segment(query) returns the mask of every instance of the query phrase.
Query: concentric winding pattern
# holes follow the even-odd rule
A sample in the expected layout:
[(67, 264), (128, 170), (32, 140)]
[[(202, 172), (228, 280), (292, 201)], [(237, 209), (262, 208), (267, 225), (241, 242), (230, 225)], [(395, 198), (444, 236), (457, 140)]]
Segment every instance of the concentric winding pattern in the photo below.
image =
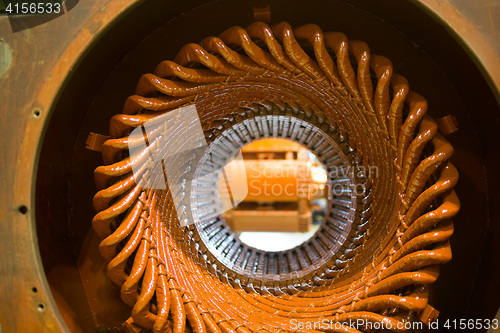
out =
[[(291, 319), (304, 323), (321, 318), (338, 322), (360, 319), (392, 325), (393, 329), (412, 312), (420, 312), (427, 304), (429, 285), (439, 276), (439, 265), (452, 259), (449, 238), (453, 231), (452, 217), (459, 211), (459, 201), (452, 188), (458, 180), (457, 170), (449, 161), (454, 148), (438, 133), (435, 121), (427, 113), (427, 100), (410, 90), (405, 78), (392, 72), (391, 62), (384, 57), (371, 55), (367, 45), (359, 41), (350, 41), (340, 32), (323, 33), (317, 25), (306, 25), (293, 30), (286, 22), (271, 27), (258, 21), (245, 30), (239, 27), (230, 28), (218, 37), (208, 37), (199, 44), (185, 45), (174, 60), (160, 63), (153, 74), (146, 74), (140, 79), (136, 93), (126, 101), (123, 113), (111, 118), (110, 138), (103, 146), (104, 165), (94, 171), (99, 191), (94, 198), (94, 206), (98, 213), (93, 220), (94, 229), (101, 238), (100, 252), (108, 262), (108, 277), (120, 286), (123, 301), (132, 307), (131, 317), (125, 326), (129, 331), (142, 327), (158, 332), (180, 333), (189, 328), (195, 332), (232, 333), (295, 331), (290, 325)], [(127, 155), (129, 131), (158, 115), (192, 102), (196, 105), (207, 141), (211, 143), (231, 128), (244, 128), (246, 122), (267, 121), (269, 131), (261, 135), (284, 137), (295, 141), (302, 136), (305, 126), (278, 125), (288, 123), (310, 124), (319, 128), (338, 144), (347, 158), (346, 165), (376, 167), (377, 173), (351, 180), (365, 185), (366, 192), (359, 196), (345, 193), (352, 201), (329, 209), (328, 215), (333, 223), (349, 221), (350, 230), (341, 226), (333, 236), (347, 232), (347, 236), (321, 266), (294, 276), (293, 271), (315, 262), (331, 249), (332, 240), (313, 245), (316, 257), (307, 251), (296, 251), (285, 265), (292, 274), (279, 274), (273, 282), (262, 278), (260, 272), (239, 272), (209, 252), (196, 226), (180, 228), (169, 190), (147, 190), (140, 186), (149, 179), (147, 169), (137, 181), (132, 173), (133, 162)], [(262, 264), (265, 256), (244, 255), (252, 268)], [(236, 241), (230, 237), (222, 242), (229, 251), (234, 251)], [(236, 135), (244, 142), (248, 136), (255, 140), (249, 132)], [(355, 328), (343, 327), (337, 331), (358, 332)]]

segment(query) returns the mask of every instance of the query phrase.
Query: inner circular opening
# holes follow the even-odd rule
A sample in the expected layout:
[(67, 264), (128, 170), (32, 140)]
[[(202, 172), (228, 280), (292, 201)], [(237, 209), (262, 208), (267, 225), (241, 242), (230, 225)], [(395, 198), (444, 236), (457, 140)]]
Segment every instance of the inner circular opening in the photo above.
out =
[[(246, 145), (241, 149), (246, 175), (246, 183), (248, 190), (246, 197), (233, 208), (225, 212), (223, 216), (230, 228), (239, 238), (242, 243), (257, 249), (265, 251), (282, 251), (294, 248), (308, 240), (313, 236), (323, 222), (327, 209), (327, 171), (315, 154), (300, 144), (287, 139), (275, 138), (268, 138), (255, 141)], [(221, 189), (226, 185), (222, 176), (220, 184)]]
[[(339, 136), (335, 128), (324, 123), (321, 128), (306, 120), (289, 116), (261, 115), (245, 119), (221, 132), (210, 144), (197, 166), (191, 191), (190, 205), (197, 222), (193, 224), (194, 247), (202, 260), (228, 274), (228, 278), (241, 281), (258, 276), (264, 284), (276, 283), (276, 276), (284, 285), (291, 279), (309, 274), (320, 268), (335, 266), (336, 257), (349, 247), (352, 222), (356, 223), (357, 198), (354, 189), (358, 180), (355, 176), (356, 165), (351, 155), (345, 155), (349, 147)], [(223, 204), (215, 205), (217, 195), (211, 192), (217, 192)], [(282, 237), (286, 238), (279, 247), (278, 243)], [(258, 239), (258, 244), (251, 239)]]

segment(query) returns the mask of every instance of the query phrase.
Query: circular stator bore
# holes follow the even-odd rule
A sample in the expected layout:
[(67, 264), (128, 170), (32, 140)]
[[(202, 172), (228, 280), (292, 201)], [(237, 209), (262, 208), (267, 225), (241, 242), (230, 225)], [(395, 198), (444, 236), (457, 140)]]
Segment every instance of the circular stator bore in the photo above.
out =
[[(335, 190), (339, 184), (342, 191), (335, 191), (328, 202), (326, 219), (319, 229), (309, 240), (289, 250), (274, 252), (269, 252), (250, 247), (240, 240), (221, 216), (204, 220), (194, 225), (196, 232), (192, 236), (200, 240), (200, 247), (207, 251), (199, 251), (211, 256), (210, 263), (217, 263), (231, 281), (255, 280), (254, 285), (264, 285), (268, 288), (274, 288), (277, 284), (287, 287), (293, 279), (301, 278), (312, 273), (321, 277), (320, 270), (335, 265), (336, 256), (341, 256), (337, 253), (347, 248), (353, 238), (359, 237), (358, 223), (362, 220), (356, 217), (357, 209), (363, 205), (358, 205), (357, 197), (361, 198), (365, 195), (364, 191), (357, 193), (356, 184), (364, 185), (361, 179), (355, 179), (356, 175), (361, 175), (352, 167), (348, 157), (350, 151), (343, 152), (341, 147), (334, 139), (340, 140), (338, 133), (330, 126), (324, 126), (328, 133), (309, 122), (290, 116), (266, 115), (245, 119), (222, 132), (210, 145), (206, 155), (214, 151), (220, 152), (222, 165), (232, 158), (231, 154), (250, 143), (263, 138), (282, 138), (302, 144), (318, 157), (330, 177), (326, 184)], [(204, 188), (218, 189), (220, 174), (213, 173), (212, 177), (201, 184)], [(192, 196), (195, 202), (194, 207), (203, 206), (211, 197), (199, 196), (196, 187)], [(203, 160), (199, 169), (211, 174), (213, 166)], [(355, 223), (355, 230), (351, 232), (353, 223)], [(262, 110), (262, 114), (268, 113)]]
[[(160, 63), (153, 74), (146, 74), (140, 80), (135, 94), (128, 99), (122, 113), (112, 118), (110, 126), (111, 138), (102, 146), (105, 165), (95, 169), (96, 182), (100, 190), (93, 199), (98, 214), (93, 219), (94, 229), (103, 240), (100, 245), (101, 254), (108, 262), (108, 277), (120, 286), (123, 301), (132, 307), (131, 318), (125, 326), (132, 330), (132, 324), (159, 331), (184, 332), (187, 321), (195, 332), (234, 332), (292, 330), (291, 319), (303, 326), (319, 318), (340, 322), (358, 319), (395, 326), (413, 313), (422, 311), (427, 305), (428, 285), (437, 279), (440, 264), (451, 260), (449, 240), (454, 228), (450, 218), (458, 212), (459, 203), (453, 189), (459, 175), (449, 160), (453, 151), (451, 145), (438, 133), (435, 121), (428, 115), (426, 99), (409, 90), (407, 79), (394, 73), (389, 59), (371, 54), (367, 45), (359, 41), (350, 41), (340, 32), (323, 32), (314, 24), (292, 29), (286, 22), (270, 27), (258, 21), (245, 29), (233, 26), (218, 37), (208, 37), (199, 44), (186, 44), (174, 60)], [(180, 193), (167, 189), (145, 189), (150, 173), (135, 174), (131, 171), (138, 159), (128, 156), (129, 134), (149, 121), (185, 105), (195, 105), (207, 144), (213, 148), (227, 140), (233, 142), (234, 151), (257, 138), (280, 137), (301, 143), (313, 151), (328, 169), (338, 165), (354, 167), (348, 177), (329, 180), (346, 184), (345, 194), (329, 199), (326, 221), (312, 239), (291, 250), (273, 254), (242, 246), (219, 217), (186, 226), (180, 223), (173, 199)], [(361, 168), (377, 170), (368, 174), (355, 172)], [(354, 190), (363, 184), (361, 194)]]

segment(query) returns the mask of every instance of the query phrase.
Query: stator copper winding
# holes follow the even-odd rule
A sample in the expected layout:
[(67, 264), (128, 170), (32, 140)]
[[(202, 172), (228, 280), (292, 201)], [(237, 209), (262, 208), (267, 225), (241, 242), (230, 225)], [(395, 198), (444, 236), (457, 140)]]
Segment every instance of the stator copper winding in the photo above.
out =
[[(453, 189), (459, 174), (450, 160), (454, 149), (437, 130), (436, 122), (427, 114), (427, 101), (410, 89), (406, 78), (392, 72), (392, 63), (386, 58), (372, 54), (364, 41), (350, 41), (340, 32), (324, 32), (313, 23), (293, 29), (285, 22), (270, 27), (259, 21), (246, 28), (232, 27), (217, 37), (208, 37), (199, 44), (185, 44), (174, 60), (160, 63), (153, 74), (146, 74), (140, 80), (135, 94), (127, 99), (122, 112), (110, 121), (110, 138), (103, 145), (104, 165), (94, 170), (98, 191), (93, 200), (97, 213), (93, 220), (94, 231), (101, 237), (100, 252), (109, 263), (107, 270), (109, 278), (121, 287), (121, 299), (132, 308), (130, 319), (123, 325), (130, 333), (150, 328), (155, 332), (236, 332), (313, 331), (306, 324), (319, 319), (336, 322), (361, 319), (392, 326), (394, 331), (401, 331), (397, 324), (426, 309), (430, 286), (439, 276), (439, 265), (451, 260), (450, 236), (453, 232), (452, 217), (459, 211), (459, 201)], [(278, 137), (302, 143), (318, 155), (326, 167), (341, 157), (341, 165), (354, 167), (376, 166), (377, 176), (357, 177), (355, 171), (349, 181), (351, 185), (362, 184), (366, 190), (361, 197), (347, 191), (343, 200), (330, 200), (324, 225), (310, 240), (291, 250), (273, 253), (259, 251), (242, 245), (221, 217), (183, 228), (179, 223), (169, 190), (148, 190), (139, 185), (148, 178), (146, 171), (140, 179), (134, 178), (131, 159), (128, 154), (130, 132), (147, 121), (178, 107), (195, 104), (208, 144), (214, 144), (223, 136), (237, 147), (261, 138)], [(343, 326), (338, 329), (331, 327), (325, 331), (359, 332), (366, 329)], [(291, 320), (303, 324), (304, 330), (291, 327)], [(329, 141), (338, 145), (339, 150), (331, 151)]]

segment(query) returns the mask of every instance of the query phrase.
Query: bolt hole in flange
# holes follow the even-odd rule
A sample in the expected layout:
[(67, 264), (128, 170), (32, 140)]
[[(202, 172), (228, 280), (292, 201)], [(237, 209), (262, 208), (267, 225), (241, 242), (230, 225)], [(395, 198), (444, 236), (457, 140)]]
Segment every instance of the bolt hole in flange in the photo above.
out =
[(24, 215), (28, 213), (28, 207), (24, 205), (22, 205), (18, 207), (19, 214), (20, 212), (23, 216)]
[(40, 117), (42, 113), (41, 109), (37, 108), (35, 108), (32, 112), (32, 113), (35, 118), (39, 118)]

